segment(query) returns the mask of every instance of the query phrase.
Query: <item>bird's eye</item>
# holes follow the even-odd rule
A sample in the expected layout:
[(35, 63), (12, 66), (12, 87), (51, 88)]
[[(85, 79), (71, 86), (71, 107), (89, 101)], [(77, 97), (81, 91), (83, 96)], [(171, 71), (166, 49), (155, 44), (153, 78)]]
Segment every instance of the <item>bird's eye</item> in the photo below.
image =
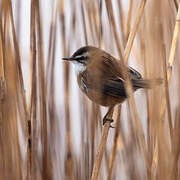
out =
[(87, 56), (76, 56), (74, 59), (80, 63), (84, 63), (87, 58)]
[(77, 60), (81, 60), (82, 58), (82, 60), (86, 57), (82, 56), (77, 56), (73, 59)]

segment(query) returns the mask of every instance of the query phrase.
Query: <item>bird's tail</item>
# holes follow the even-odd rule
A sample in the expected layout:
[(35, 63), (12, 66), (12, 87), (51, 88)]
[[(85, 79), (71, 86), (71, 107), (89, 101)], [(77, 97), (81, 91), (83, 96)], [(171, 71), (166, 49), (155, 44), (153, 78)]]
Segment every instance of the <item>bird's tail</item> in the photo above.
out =
[(163, 83), (163, 79), (159, 78), (157, 79), (146, 79), (148, 80), (144, 79), (134, 79), (132, 80), (132, 84), (134, 88), (134, 89), (145, 88), (151, 88), (155, 86), (159, 85)]

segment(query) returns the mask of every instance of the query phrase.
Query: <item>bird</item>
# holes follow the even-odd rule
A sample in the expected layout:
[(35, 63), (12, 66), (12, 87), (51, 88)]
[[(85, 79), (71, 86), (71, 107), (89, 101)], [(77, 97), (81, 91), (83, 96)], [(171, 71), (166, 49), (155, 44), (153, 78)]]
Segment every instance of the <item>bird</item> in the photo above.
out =
[(123, 68), (127, 68), (128, 75), (134, 92), (141, 88), (150, 88), (155, 85), (158, 85), (162, 83), (162, 79), (152, 79), (154, 80), (143, 79), (141, 74), (130, 66), (126, 66), (120, 61), (107, 52), (99, 48), (92, 46), (83, 46), (77, 50), (69, 57), (63, 57), (62, 59), (65, 61), (72, 62), (74, 66), (77, 76), (77, 80), (79, 87), (82, 91), (89, 99), (95, 103), (100, 105), (110, 107), (103, 119), (103, 125), (108, 121), (113, 122), (113, 118), (108, 118), (108, 115), (112, 110), (116, 104), (120, 104), (127, 98), (127, 94), (125, 84), (127, 81), (123, 76)]

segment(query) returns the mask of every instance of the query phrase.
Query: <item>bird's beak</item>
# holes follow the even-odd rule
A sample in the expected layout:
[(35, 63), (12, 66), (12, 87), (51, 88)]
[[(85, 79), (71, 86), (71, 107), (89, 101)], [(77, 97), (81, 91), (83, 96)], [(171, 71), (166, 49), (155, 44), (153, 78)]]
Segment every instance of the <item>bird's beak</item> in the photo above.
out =
[(73, 57), (63, 57), (62, 60), (69, 61), (73, 61), (74, 60)]

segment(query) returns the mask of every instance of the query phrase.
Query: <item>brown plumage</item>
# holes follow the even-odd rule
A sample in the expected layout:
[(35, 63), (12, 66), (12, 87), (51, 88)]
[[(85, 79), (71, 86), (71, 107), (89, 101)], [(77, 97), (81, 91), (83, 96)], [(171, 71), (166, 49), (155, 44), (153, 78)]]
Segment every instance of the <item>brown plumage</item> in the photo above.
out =
[[(116, 104), (121, 103), (127, 98), (125, 87), (125, 81), (122, 75), (122, 68), (125, 68), (121, 62), (117, 60), (112, 56), (108, 53), (98, 48), (90, 46), (86, 46), (77, 50), (71, 57), (62, 59), (70, 61), (74, 63), (77, 73), (77, 78), (78, 84), (81, 90), (94, 102), (103, 106), (108, 106), (112, 107)], [(154, 85), (160, 84), (162, 81), (161, 79), (149, 80), (144, 80), (139, 72), (128, 66), (128, 72), (132, 85), (134, 91), (140, 88), (149, 88)]]

